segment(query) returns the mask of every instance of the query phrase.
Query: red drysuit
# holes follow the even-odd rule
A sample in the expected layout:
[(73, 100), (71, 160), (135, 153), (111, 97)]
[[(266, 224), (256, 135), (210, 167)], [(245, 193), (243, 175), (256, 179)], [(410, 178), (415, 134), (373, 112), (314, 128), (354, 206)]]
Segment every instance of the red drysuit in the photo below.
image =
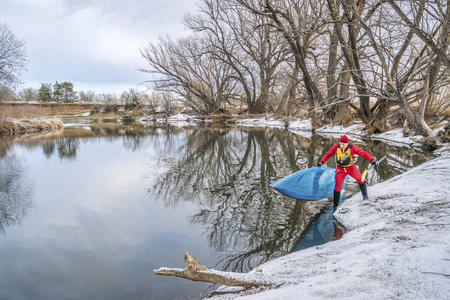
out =
[(349, 175), (355, 179), (359, 183), (365, 182), (361, 180), (361, 174), (356, 166), (353, 161), (354, 156), (355, 154), (363, 157), (371, 162), (373, 161), (374, 157), (367, 152), (355, 145), (350, 144), (347, 148), (343, 150), (339, 150), (339, 144), (334, 144), (331, 148), (325, 155), (322, 159), (321, 162), (323, 165), (330, 157), (338, 152), (338, 150), (345, 153), (345, 152), (350, 151), (350, 155), (352, 159), (351, 165), (347, 167), (340, 167), (338, 164), (336, 168), (335, 182), (336, 180), (335, 187), (335, 191), (339, 193), (342, 189), (342, 186), (346, 176)]

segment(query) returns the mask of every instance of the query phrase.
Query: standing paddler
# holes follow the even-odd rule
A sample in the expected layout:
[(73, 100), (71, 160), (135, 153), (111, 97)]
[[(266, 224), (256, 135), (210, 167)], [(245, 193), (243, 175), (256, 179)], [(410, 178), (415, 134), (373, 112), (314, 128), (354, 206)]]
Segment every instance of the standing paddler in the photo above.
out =
[(348, 136), (344, 135), (339, 138), (339, 143), (333, 145), (317, 165), (319, 167), (326, 163), (327, 160), (335, 153), (336, 168), (335, 179), (335, 187), (333, 201), (335, 210), (339, 204), (342, 186), (346, 176), (349, 175), (355, 179), (358, 183), (364, 200), (368, 199), (367, 188), (366, 182), (361, 177), (361, 173), (354, 163), (354, 158), (355, 154), (360, 156), (368, 160), (376, 167), (379, 165), (375, 157), (357, 146), (349, 142)]

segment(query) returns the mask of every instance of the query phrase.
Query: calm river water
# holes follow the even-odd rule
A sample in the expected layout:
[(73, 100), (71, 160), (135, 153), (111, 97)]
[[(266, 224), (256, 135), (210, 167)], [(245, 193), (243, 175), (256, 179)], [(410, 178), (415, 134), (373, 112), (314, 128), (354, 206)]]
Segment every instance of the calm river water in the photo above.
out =
[[(124, 126), (114, 123), (68, 126), (64, 130), (13, 137), (0, 137), (0, 280), (0, 300), (45, 299), (198, 299), (209, 294), (215, 287), (209, 284), (172, 277), (155, 276), (152, 270), (162, 267), (184, 268), (183, 255), (188, 251), (206, 266), (222, 270), (245, 272), (263, 262), (298, 248), (299, 237), (313, 218), (314, 203), (294, 200), (281, 195), (269, 188), (268, 184), (295, 171), (313, 166), (337, 140), (314, 135), (310, 138), (273, 129), (195, 127), (195, 128)], [(389, 151), (393, 157), (376, 172), (369, 172), (369, 185), (385, 180), (427, 160), (429, 157), (406, 148), (393, 147), (379, 142), (357, 142), (361, 147), (380, 157)], [(347, 197), (358, 190), (356, 183), (350, 181), (347, 188)], [(367, 168), (368, 162), (361, 159), (357, 163), (360, 169)]]

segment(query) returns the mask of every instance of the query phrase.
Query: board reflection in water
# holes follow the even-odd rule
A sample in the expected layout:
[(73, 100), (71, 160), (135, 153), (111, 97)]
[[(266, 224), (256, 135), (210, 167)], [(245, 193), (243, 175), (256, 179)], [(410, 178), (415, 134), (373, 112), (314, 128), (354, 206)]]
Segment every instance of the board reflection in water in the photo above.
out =
[[(292, 252), (298, 251), (312, 247), (321, 245), (334, 240), (338, 240), (342, 237), (345, 232), (345, 228), (343, 228), (333, 216), (334, 211), (334, 207), (333, 203), (329, 203), (324, 210), (317, 219), (313, 221), (309, 227), (305, 229), (298, 242), (293, 246)], [(339, 203), (343, 203), (345, 200), (345, 196), (342, 196)]]

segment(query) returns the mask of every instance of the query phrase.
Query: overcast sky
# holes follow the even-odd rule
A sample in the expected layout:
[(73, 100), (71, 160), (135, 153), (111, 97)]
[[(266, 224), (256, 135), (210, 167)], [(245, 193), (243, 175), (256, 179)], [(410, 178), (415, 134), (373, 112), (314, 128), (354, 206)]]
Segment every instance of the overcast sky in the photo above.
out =
[(63, 0), (1, 0), (0, 23), (6, 23), (19, 40), (25, 40), (28, 63), (27, 70), (22, 76), (24, 87), (40, 88), (40, 83), (50, 83), (68, 81), (73, 82), (75, 90), (92, 90), (97, 93), (119, 93), (130, 88), (135, 88), (148, 78), (148, 74), (137, 71), (138, 67), (146, 68), (147, 64), (139, 51), (150, 43), (167, 34), (173, 37), (189, 34), (180, 21), (186, 13), (195, 13), (197, 9), (196, 4), (199, 0)]

